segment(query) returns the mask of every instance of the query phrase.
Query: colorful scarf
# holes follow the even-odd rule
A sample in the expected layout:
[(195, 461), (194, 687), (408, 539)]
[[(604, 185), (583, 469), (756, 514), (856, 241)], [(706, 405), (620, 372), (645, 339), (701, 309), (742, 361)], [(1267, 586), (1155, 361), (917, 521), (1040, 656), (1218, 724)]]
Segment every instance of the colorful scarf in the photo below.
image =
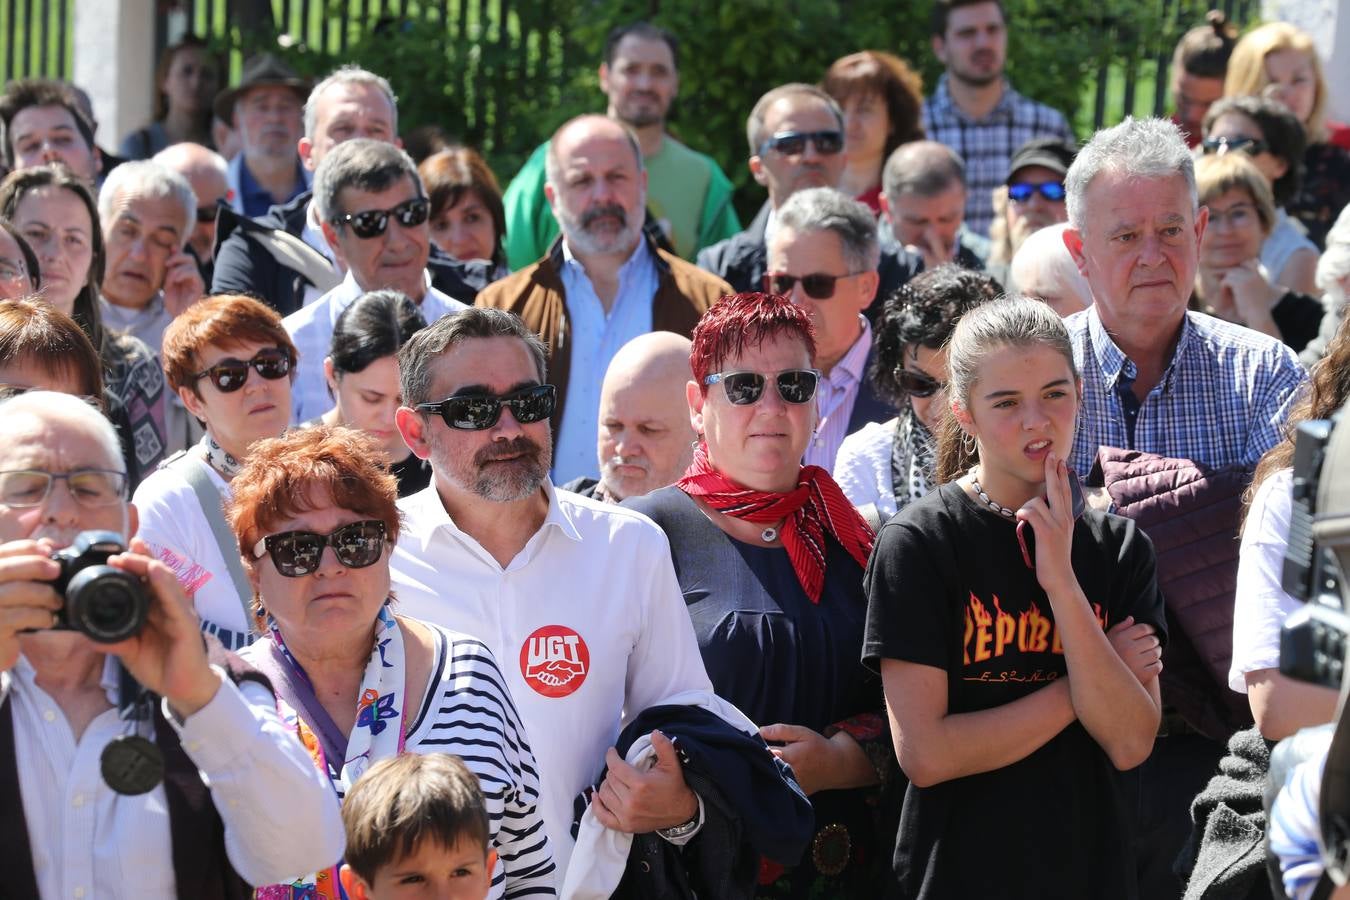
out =
[(708, 459), (706, 445), (701, 441), (695, 451), (693, 462), (676, 486), (690, 496), (700, 498), (712, 508), (726, 515), (752, 522), (773, 522), (783, 520), (781, 539), (800, 583), (813, 603), (818, 603), (823, 588), (826, 562), (824, 535), (826, 531), (862, 566), (866, 566), (875, 535), (826, 470), (817, 466), (805, 466), (800, 469), (796, 488), (786, 492), (768, 492), (753, 490), (738, 484), (713, 468)]
[[(380, 609), (372, 652), (361, 681), (356, 724), (343, 746), (335, 726), (314, 695), (312, 683), (287, 646), (274, 621), (269, 622), (271, 642), (261, 642), (272, 656), (260, 667), (266, 675), (280, 670), (282, 684), (277, 685), (278, 707), (283, 722), (294, 730), (321, 772), (327, 775), (341, 799), (373, 762), (403, 753), (406, 721), (405, 692), (405, 654), (401, 630), (387, 604)], [(257, 888), (257, 900), (332, 900), (345, 897), (338, 875), (341, 863), (288, 884)]]

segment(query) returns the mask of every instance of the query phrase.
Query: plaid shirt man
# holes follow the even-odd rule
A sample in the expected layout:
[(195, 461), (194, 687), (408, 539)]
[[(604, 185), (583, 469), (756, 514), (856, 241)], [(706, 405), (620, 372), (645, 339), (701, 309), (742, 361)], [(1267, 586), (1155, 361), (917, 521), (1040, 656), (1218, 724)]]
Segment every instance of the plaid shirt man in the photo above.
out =
[(925, 101), (922, 112), (923, 125), (930, 139), (943, 143), (961, 156), (966, 165), (967, 196), (965, 214), (965, 226), (980, 235), (987, 237), (993, 216), (992, 193), (1006, 179), (1012, 154), (1026, 141), (1039, 137), (1054, 137), (1069, 142), (1075, 141), (1066, 119), (1059, 111), (1021, 96), (1005, 80), (1003, 93), (996, 107), (983, 119), (973, 119), (957, 107), (948, 90), (948, 76), (943, 74), (932, 96)]
[(1083, 403), (1071, 463), (1077, 473), (1086, 477), (1101, 446), (1134, 449), (1217, 467), (1235, 464), (1254, 466), (1263, 454), (1283, 438), (1283, 427), (1290, 405), (1301, 395), (1306, 375), (1292, 350), (1278, 340), (1204, 314), (1187, 311), (1175, 351), (1160, 380), (1140, 404), (1131, 392), (1138, 368), (1114, 343), (1093, 306), (1065, 319), (1083, 381)]

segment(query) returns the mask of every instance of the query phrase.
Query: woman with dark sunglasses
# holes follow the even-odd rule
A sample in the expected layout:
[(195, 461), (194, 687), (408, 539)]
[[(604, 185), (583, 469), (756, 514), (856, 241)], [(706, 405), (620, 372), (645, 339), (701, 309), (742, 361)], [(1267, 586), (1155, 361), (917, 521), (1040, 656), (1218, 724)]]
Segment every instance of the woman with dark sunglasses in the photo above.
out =
[(222, 513), (232, 493), (231, 482), (245, 464), (256, 441), (281, 435), (291, 420), (291, 389), (296, 351), (276, 312), (262, 303), (244, 296), (217, 295), (194, 305), (171, 322), (164, 335), (163, 359), (166, 378), (186, 408), (205, 428), (201, 441), (171, 458), (139, 486), (133, 499), (141, 517), (139, 535), (176, 574), (193, 600), (204, 630), (217, 636), (228, 649), (240, 649), (256, 636), (248, 609), (251, 594)]
[(1305, 229), (1288, 216), (1284, 207), (1293, 200), (1301, 187), (1306, 140), (1301, 123), (1284, 104), (1272, 99), (1246, 96), (1225, 98), (1212, 105), (1203, 120), (1204, 138), (1201, 146), (1205, 156), (1239, 151), (1249, 157), (1270, 185), (1276, 207), (1276, 217), (1261, 248), (1260, 261), (1276, 283), (1289, 290), (1317, 296), (1315, 274), (1319, 253), (1316, 245), (1306, 237)]
[(690, 469), (676, 485), (624, 503), (652, 518), (666, 533), (709, 677), (718, 693), (757, 722), (776, 755), (788, 762), (815, 809), (817, 831), (808, 857), (789, 871), (767, 860), (761, 867), (757, 897), (873, 897), (877, 855), (876, 793), (892, 759), (881, 711), (880, 684), (858, 663), (865, 606), (861, 577), (873, 534), (825, 470), (800, 463), (818, 420), (815, 397), (820, 374), (811, 367), (816, 345), (807, 312), (779, 294), (744, 293), (723, 298), (704, 315), (693, 334), (691, 365), (695, 379), (687, 385), (692, 424), (700, 437)]
[(1068, 332), (1057, 314), (1041, 301), (1011, 296), (980, 305), (961, 317), (948, 344), (948, 405), (940, 440), (938, 488), (902, 510), (880, 530), (867, 573), (868, 611), (862, 661), (882, 676), (897, 758), (910, 781), (900, 812), (890, 895), (912, 898), (1136, 898), (1133, 822), (1126, 772), (1149, 757), (1160, 720), (1159, 676), (1164, 618), (1151, 544), (1131, 520), (1080, 507), (1065, 459), (1072, 448), (1081, 387)]
[(899, 509), (926, 494), (935, 483), (936, 429), (944, 407), (947, 366), (945, 345), (957, 321), (968, 310), (1001, 294), (1003, 288), (991, 277), (949, 263), (917, 276), (889, 297), (876, 326), (869, 375), (876, 392), (899, 410), (898, 417), (883, 423), (870, 423), (844, 439), (835, 462), (834, 477), (855, 507), (874, 505), (881, 522), (887, 519)]
[[(234, 483), (229, 518), (237, 555), (243, 556), (255, 615), (265, 635), (241, 654), (267, 676), (276, 693), (282, 721), (294, 730), (320, 772), (328, 777), (340, 801), (372, 763), (406, 753), (445, 752), (461, 756), (480, 781), (487, 801), (488, 834), (496, 854), (489, 897), (553, 895), (554, 865), (537, 806), (539, 791), (536, 761), (496, 661), (485, 645), (475, 638), (394, 613), (389, 560), (401, 526), (394, 477), (386, 470), (377, 442), (356, 429), (320, 425), (258, 443)], [(341, 859), (328, 868), (258, 892), (265, 897), (336, 896)]]
[(399, 497), (407, 496), (429, 486), (431, 477), (430, 464), (412, 453), (395, 424), (395, 413), (402, 404), (398, 350), (418, 331), (427, 326), (415, 302), (397, 291), (381, 290), (367, 293), (340, 313), (334, 326), (331, 348), (322, 366), (335, 407), (307, 424), (345, 425), (365, 431), (377, 440), (390, 463), (390, 470), (397, 480)]

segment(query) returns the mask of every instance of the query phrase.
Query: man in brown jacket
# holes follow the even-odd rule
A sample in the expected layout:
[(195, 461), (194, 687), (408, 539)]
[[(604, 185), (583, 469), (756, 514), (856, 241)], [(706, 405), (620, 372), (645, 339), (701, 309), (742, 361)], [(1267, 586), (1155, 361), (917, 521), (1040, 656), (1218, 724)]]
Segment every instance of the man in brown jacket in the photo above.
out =
[(477, 296), (476, 305), (504, 309), (520, 316), (549, 345), (548, 372), (560, 395), (553, 421), (555, 440), (553, 482), (563, 483), (582, 476), (598, 477), (595, 449), (601, 384), (611, 358), (628, 340), (651, 331), (672, 331), (689, 337), (701, 314), (731, 289), (720, 279), (656, 247), (642, 232), (647, 178), (637, 140), (622, 124), (601, 115), (584, 115), (566, 123), (552, 136), (547, 157), (545, 194), (563, 232), (548, 254), (535, 264), (489, 286)]

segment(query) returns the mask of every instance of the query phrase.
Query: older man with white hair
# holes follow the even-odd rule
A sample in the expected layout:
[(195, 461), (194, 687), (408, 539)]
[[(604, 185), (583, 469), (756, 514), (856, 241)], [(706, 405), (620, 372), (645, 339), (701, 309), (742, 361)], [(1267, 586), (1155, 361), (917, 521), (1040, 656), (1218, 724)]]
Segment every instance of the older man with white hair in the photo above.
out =
[(173, 318), (204, 295), (205, 286), (193, 257), (184, 250), (195, 226), (197, 203), (192, 187), (180, 173), (149, 160), (125, 163), (110, 172), (99, 194), (99, 217), (105, 245), (105, 260), (100, 303), (104, 323), (115, 330), (132, 334), (158, 353), (165, 328)]
[(1009, 289), (1046, 302), (1063, 318), (1088, 308), (1092, 301), (1091, 287), (1077, 266), (1065, 244), (1063, 236), (1069, 225), (1063, 223), (1044, 227), (1028, 236), (1014, 256), (1009, 268), (1010, 280)]
[(333, 792), (279, 717), (267, 682), (200, 634), (192, 606), (171, 571), (138, 540), (108, 561), (149, 598), (143, 624), (108, 617), (94, 624), (126, 626), (112, 632), (76, 627), (76, 608), (55, 583), (64, 569), (51, 555), (91, 530), (124, 544), (137, 527), (116, 434), (100, 413), (75, 396), (36, 391), (0, 403), (7, 439), (0, 448), (0, 832), (6, 836), (5, 889), (14, 896), (112, 898), (246, 896), (251, 886), (285, 882), (329, 864), (342, 853), (343, 833)]
[(580, 478), (562, 487), (592, 498), (615, 503), (670, 485), (682, 476), (692, 460), (695, 433), (690, 422), (684, 388), (690, 377), (690, 339), (672, 332), (658, 331), (636, 337), (624, 345), (610, 362), (601, 388), (597, 452), (601, 478)]
[(196, 212), (194, 225), (188, 240), (188, 247), (195, 257), (204, 282), (210, 285), (212, 274), (213, 252), (215, 244), (217, 212), (219, 205), (228, 201), (230, 193), (228, 181), (228, 163), (220, 154), (204, 146), (189, 142), (181, 142), (170, 146), (154, 155), (151, 161), (177, 172), (187, 180), (196, 198)]
[[(1214, 626), (1232, 615), (1232, 596), (1212, 587), (1236, 576), (1235, 560), (1224, 561), (1223, 548), (1236, 546), (1222, 503), (1235, 501), (1249, 469), (1284, 436), (1284, 421), (1306, 378), (1293, 352), (1277, 339), (1188, 309), (1209, 211), (1198, 204), (1193, 160), (1176, 125), (1164, 119), (1131, 119), (1096, 134), (1075, 158), (1066, 177), (1068, 228), (1063, 241), (1092, 288), (1093, 305), (1066, 320), (1083, 384), (1077, 437), (1070, 462), (1078, 473), (1088, 474), (1103, 447), (1154, 453), (1151, 465), (1184, 480), (1199, 466), (1206, 478), (1193, 480), (1189, 494), (1168, 494), (1165, 514), (1152, 496), (1116, 497), (1119, 508), (1159, 520), (1187, 518), (1183, 531), (1218, 535), (1218, 549), (1203, 557), (1166, 529), (1150, 528), (1158, 550), (1159, 571), (1176, 625), (1169, 635), (1163, 683), (1163, 727), (1151, 757), (1140, 770), (1141, 810), (1137, 825), (1139, 897), (1177, 896), (1182, 889), (1171, 867), (1191, 830), (1190, 803), (1217, 767), (1227, 733), (1237, 726), (1226, 681), (1232, 630)], [(1232, 493), (1194, 499), (1211, 484), (1237, 482)], [(1185, 556), (1192, 586), (1180, 579), (1178, 556)], [(1150, 479), (1121, 479), (1124, 491), (1131, 492)], [(1129, 464), (1116, 460), (1113, 472)]]

